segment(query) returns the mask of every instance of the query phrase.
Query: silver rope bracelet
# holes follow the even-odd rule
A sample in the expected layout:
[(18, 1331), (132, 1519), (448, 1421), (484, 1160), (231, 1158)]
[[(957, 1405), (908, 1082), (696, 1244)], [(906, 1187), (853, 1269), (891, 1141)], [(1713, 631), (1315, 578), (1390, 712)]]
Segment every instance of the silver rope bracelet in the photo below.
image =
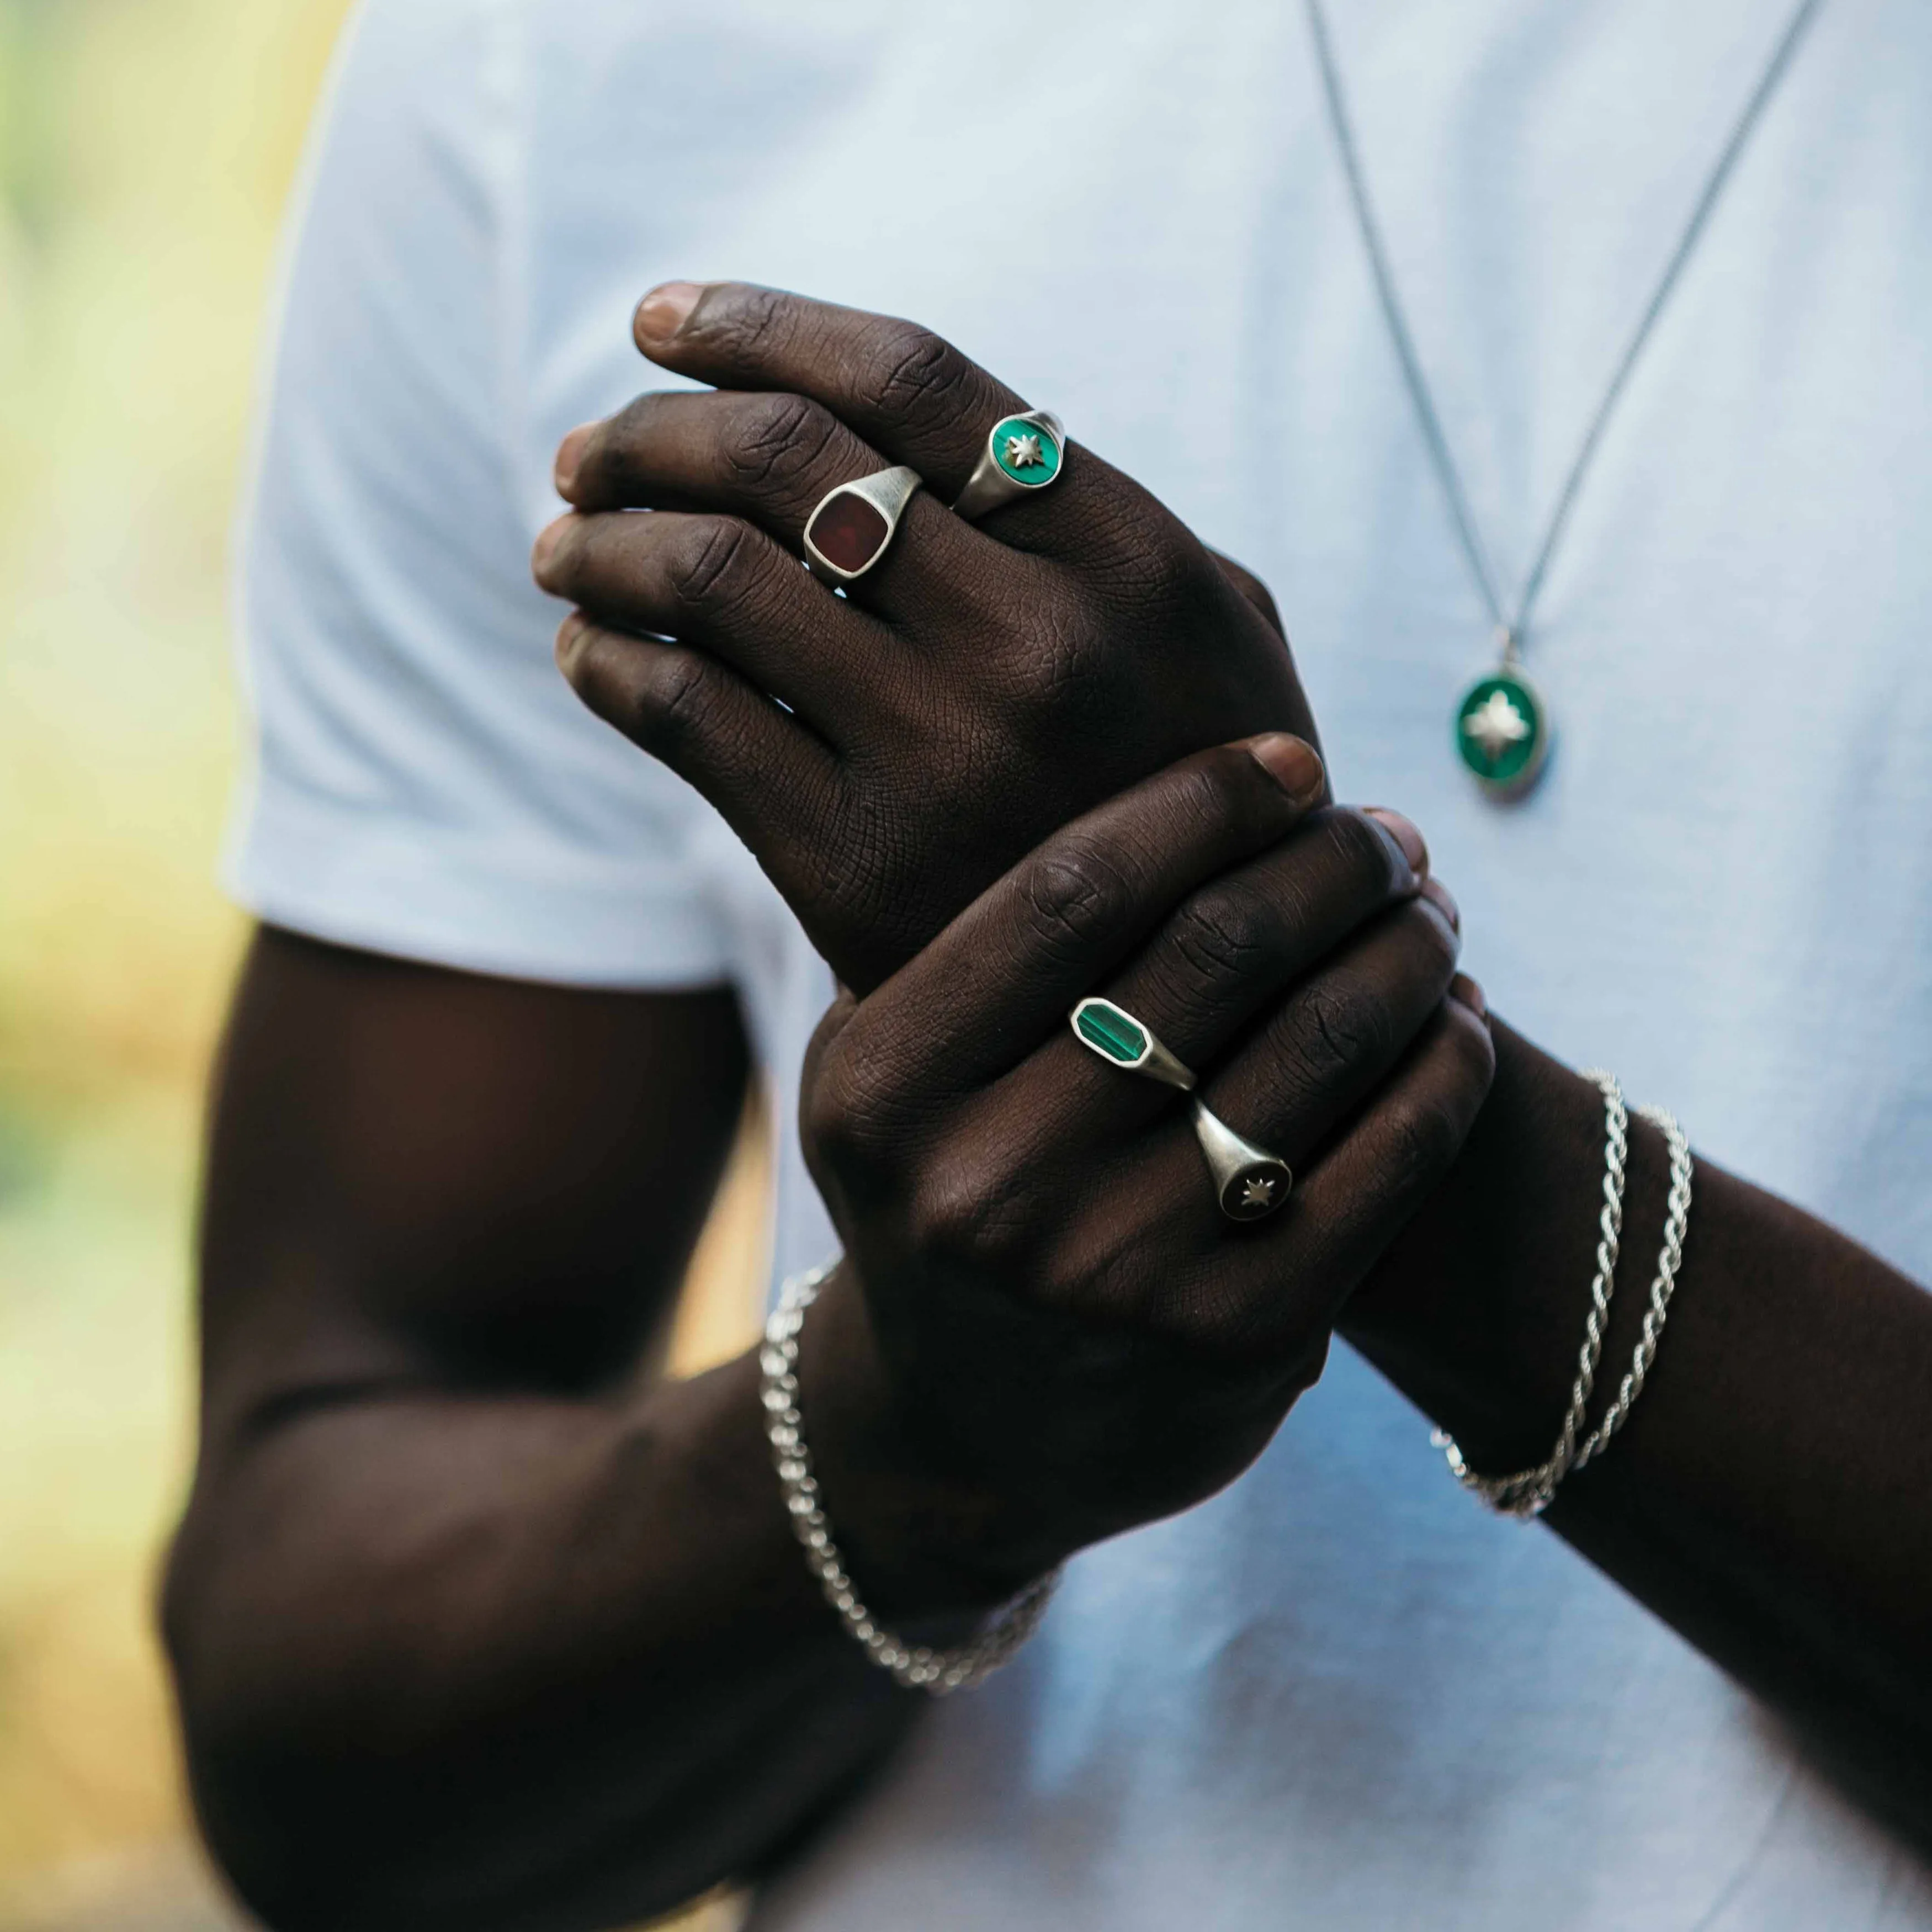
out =
[(1583, 1426), (1600, 1358), (1620, 1252), (1628, 1144), (1628, 1113), (1619, 1083), (1612, 1074), (1595, 1068), (1585, 1072), (1604, 1096), (1605, 1156), (1596, 1268), (1576, 1375), (1556, 1444), (1547, 1460), (1531, 1468), (1490, 1478), (1472, 1470), (1453, 1436), (1438, 1428), (1431, 1436), (1458, 1481), (1498, 1513), (1531, 1521), (1546, 1510), (1564, 1477), (1597, 1457), (1624, 1424), (1654, 1363), (1681, 1264), (1692, 1198), (1693, 1162), (1686, 1138), (1675, 1117), (1660, 1108), (1642, 1107), (1636, 1111), (1664, 1133), (1668, 1146), (1670, 1181), (1664, 1234), (1640, 1340), (1615, 1398), (1587, 1434)]
[(1030, 1584), (996, 1612), (972, 1643), (946, 1651), (907, 1642), (880, 1626), (858, 1595), (830, 1532), (802, 1432), (796, 1370), (803, 1315), (837, 1264), (833, 1261), (794, 1275), (786, 1281), (767, 1322), (760, 1355), (760, 1397), (766, 1414), (766, 1432), (794, 1533), (828, 1602), (870, 1660), (902, 1685), (939, 1697), (975, 1684), (1004, 1664), (1036, 1630), (1060, 1577), (1058, 1568)]

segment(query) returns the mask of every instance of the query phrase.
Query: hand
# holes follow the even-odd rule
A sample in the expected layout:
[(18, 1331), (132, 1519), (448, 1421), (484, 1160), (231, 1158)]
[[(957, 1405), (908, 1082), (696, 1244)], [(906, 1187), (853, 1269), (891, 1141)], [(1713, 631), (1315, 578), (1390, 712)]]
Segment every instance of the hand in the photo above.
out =
[[(1310, 717), (1266, 591), (1216, 556), (1150, 495), (1076, 440), (1054, 486), (974, 526), (950, 512), (995, 422), (1021, 399), (943, 341), (912, 325), (737, 284), (656, 290), (638, 311), (638, 345), (662, 366), (720, 386), (714, 394), (652, 394), (565, 440), (557, 486), (574, 508), (539, 538), (533, 564), (539, 584), (579, 608), (559, 634), (559, 662), (586, 704), (703, 790), (754, 852), (843, 981), (862, 990), (874, 986), (1050, 830), (1192, 750), (1271, 728), (1312, 738)], [(834, 486), (898, 463), (925, 476), (886, 558), (841, 598), (799, 567), (802, 528), (814, 506)]]
[[(989, 1594), (1100, 1537), (1196, 1502), (1240, 1473), (1321, 1369), (1335, 1314), (1360, 1277), (1454, 1159), (1487, 1090), (1493, 1059), (1478, 994), (1456, 974), (1454, 902), (1419, 872), (1420, 839), (1359, 813), (1310, 807), (1310, 751), (1275, 736), (1192, 756), (1054, 834), (868, 998), (840, 994), (808, 1055), (802, 1115), (807, 1155), (845, 1244), (846, 1261), (806, 1328), (801, 1401), (836, 1526), (861, 1576), (903, 1580), (921, 1552), (983, 1574)], [(1287, 1206), (1262, 1222), (1238, 1225), (1221, 1213), (1179, 1094), (1106, 1064), (1072, 1036), (1068, 1009), (1094, 992), (1117, 1000), (1200, 1076), (1206, 1104), (1238, 1131), (1289, 1161), (1299, 1179)]]

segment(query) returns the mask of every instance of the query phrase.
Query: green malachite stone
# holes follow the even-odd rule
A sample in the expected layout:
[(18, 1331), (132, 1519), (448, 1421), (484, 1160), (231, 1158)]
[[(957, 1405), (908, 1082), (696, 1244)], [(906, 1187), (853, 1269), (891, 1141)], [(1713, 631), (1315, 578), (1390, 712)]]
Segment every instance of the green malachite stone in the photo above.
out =
[(1002, 419), (993, 431), (991, 446), (997, 465), (1010, 478), (1024, 484), (1036, 487), (1050, 482), (1058, 472), (1062, 458), (1060, 447), (1051, 433), (1042, 427), (1018, 418)]
[(1096, 1004), (1082, 1007), (1075, 1023), (1081, 1037), (1105, 1056), (1124, 1066), (1131, 1066), (1142, 1057), (1148, 1047), (1148, 1036), (1142, 1027), (1115, 1006)]
[(1538, 773), (1548, 749), (1548, 725), (1544, 707), (1532, 686), (1514, 670), (1503, 670), (1480, 680), (1469, 688), (1459, 708), (1456, 723), (1456, 749), (1466, 765), (1485, 787), (1504, 796), (1526, 790)]

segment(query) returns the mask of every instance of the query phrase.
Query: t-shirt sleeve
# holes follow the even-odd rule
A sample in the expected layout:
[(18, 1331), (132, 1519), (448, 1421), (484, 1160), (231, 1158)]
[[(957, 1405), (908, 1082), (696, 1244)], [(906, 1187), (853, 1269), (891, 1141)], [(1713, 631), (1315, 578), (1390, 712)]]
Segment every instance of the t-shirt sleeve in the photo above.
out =
[(442, 964), (565, 983), (651, 987), (700, 984), (728, 976), (730, 948), (697, 858), (710, 815), (694, 794), (580, 706), (554, 665), (551, 639), (562, 611), (530, 582), (529, 544), (549, 514), (546, 460), (524, 432), (509, 232), (515, 213), (516, 62), (498, 42), (502, 10), (472, 0), (370, 0), (344, 41), (298, 189), (237, 556), (236, 618), (252, 734), (252, 773), (235, 816), (226, 872), (233, 895), (262, 920), (338, 942)]

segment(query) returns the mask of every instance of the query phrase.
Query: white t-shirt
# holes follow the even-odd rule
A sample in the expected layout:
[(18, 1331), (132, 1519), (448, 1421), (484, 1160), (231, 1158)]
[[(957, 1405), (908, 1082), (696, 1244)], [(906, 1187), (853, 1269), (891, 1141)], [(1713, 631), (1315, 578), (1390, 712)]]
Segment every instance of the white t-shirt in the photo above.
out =
[[(1488, 634), (1398, 374), (1323, 118), (1301, 12), (1293, 4), (711, 1), (370, 0), (339, 68), (291, 257), (240, 593), (260, 765), (232, 861), (235, 890), (265, 918), (386, 952), (544, 980), (644, 988), (737, 981), (789, 1124), (796, 1060), (826, 977), (756, 868), (694, 796), (579, 708), (551, 665), (556, 611), (526, 575), (561, 433), (662, 381), (628, 347), (630, 308), (658, 279), (736, 274), (918, 316), (938, 326), (1267, 578), (1279, 593), (1343, 794), (1402, 806), (1426, 826), (1493, 1003), (1556, 1052), (1617, 1066), (1634, 1093), (1679, 1110), (1702, 1148), (1932, 1277), (1932, 13), (1918, 0), (1831, 0), (1798, 52), (1627, 393), (1550, 576), (1529, 656), (1561, 734), (1546, 782), (1514, 810), (1478, 796), (1454, 757), (1449, 720)], [(1461, 1932), (1868, 1932), (1932, 1924), (1926, 1871), (1811, 1770), (1774, 1719), (1547, 1532), (1492, 1520), (1452, 1486), (1413, 1411), (1344, 1349), (1253, 1470), (1216, 1500), (1082, 1556), (1034, 1645), (984, 1690), (931, 1708), (909, 1747), (766, 1891), (765, 1928), (1460, 1928)], [(1788, 13), (1787, 0), (1359, 0), (1335, 10), (1337, 48), (1395, 266), (1478, 518), (1505, 577), (1520, 573), (1619, 349)], [(817, 1258), (830, 1238), (786, 1135), (778, 1266)]]

